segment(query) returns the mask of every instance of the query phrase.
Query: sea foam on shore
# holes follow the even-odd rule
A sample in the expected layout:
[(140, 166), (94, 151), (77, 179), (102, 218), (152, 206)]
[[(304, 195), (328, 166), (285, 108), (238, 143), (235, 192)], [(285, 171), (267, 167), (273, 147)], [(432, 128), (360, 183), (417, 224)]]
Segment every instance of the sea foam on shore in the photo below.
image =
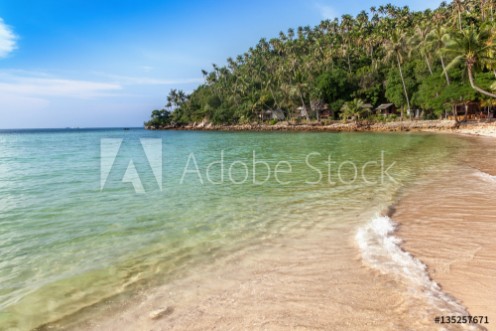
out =
[(391, 275), (407, 282), (408, 287), (413, 295), (424, 299), (439, 312), (451, 315), (467, 316), (468, 314), (465, 308), (454, 298), (443, 292), (439, 285), (430, 278), (427, 269), (426, 265), (409, 253), (401, 248), (401, 244), (402, 240), (394, 235), (397, 225), (389, 216), (375, 216), (370, 222), (359, 228), (355, 237), (361, 253), (362, 258), (365, 264), (374, 269), (384, 274)]

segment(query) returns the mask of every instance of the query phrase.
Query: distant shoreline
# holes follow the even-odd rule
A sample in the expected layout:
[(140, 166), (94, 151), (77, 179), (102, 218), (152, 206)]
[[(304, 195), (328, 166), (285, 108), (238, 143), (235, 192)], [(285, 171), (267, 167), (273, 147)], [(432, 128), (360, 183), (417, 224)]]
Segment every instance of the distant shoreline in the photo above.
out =
[(180, 130), (203, 131), (304, 131), (347, 132), (374, 131), (380, 132), (393, 131), (403, 131), (433, 129), (442, 129), (446, 130), (455, 129), (459, 126), (455, 121), (445, 120), (440, 120), (430, 121), (422, 120), (420, 121), (400, 121), (381, 123), (359, 123), (351, 122), (347, 123), (341, 122), (334, 122), (330, 124), (320, 124), (316, 122), (310, 123), (291, 123), (287, 121), (282, 121), (273, 125), (264, 123), (241, 124), (227, 125), (219, 125), (206, 122), (189, 124), (181, 126), (168, 126), (156, 128), (144, 126), (148, 130)]
[(158, 128), (144, 127), (148, 130), (173, 130), (196, 131), (242, 131), (265, 132), (281, 131), (282, 132), (411, 132), (442, 132), (466, 134), (479, 135), (496, 136), (496, 122), (478, 122), (474, 121), (464, 122), (456, 122), (453, 120), (424, 120), (412, 121), (408, 120), (383, 123), (346, 123), (338, 122), (326, 125), (316, 123), (296, 124), (292, 124), (286, 121), (277, 123), (273, 125), (256, 123), (252, 124), (220, 125), (205, 122), (185, 125), (186, 126), (171, 126)]

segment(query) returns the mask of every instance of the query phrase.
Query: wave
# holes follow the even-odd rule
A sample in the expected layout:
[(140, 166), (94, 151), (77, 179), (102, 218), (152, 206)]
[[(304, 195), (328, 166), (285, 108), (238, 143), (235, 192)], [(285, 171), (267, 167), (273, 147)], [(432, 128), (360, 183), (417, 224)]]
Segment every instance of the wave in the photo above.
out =
[(490, 175), (490, 174), (477, 169), (477, 170), (473, 175), (487, 182), (494, 183), (496, 183), (496, 176)]
[(440, 286), (434, 281), (430, 277), (427, 270), (427, 266), (411, 254), (401, 248), (401, 239), (393, 235), (398, 225), (388, 216), (377, 216), (360, 228), (359, 228), (355, 238), (360, 250), (363, 262), (368, 266), (384, 274), (391, 275), (406, 282), (411, 293), (416, 297), (424, 300), (434, 308), (437, 309), (439, 314), (466, 316), (470, 315), (466, 309), (453, 297), (443, 292)]

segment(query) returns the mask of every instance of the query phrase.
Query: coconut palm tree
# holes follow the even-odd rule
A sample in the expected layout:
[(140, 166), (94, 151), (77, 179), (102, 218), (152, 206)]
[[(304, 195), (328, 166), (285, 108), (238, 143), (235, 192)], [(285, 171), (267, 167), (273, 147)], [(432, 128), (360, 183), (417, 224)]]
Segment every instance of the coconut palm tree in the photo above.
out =
[(465, 2), (464, 0), (453, 0), (452, 5), (453, 10), (452, 11), (453, 15), (452, 17), (454, 22), (457, 22), (453, 25), (457, 25), (460, 32), (462, 29), (462, 13), (466, 11), (466, 7)]
[(398, 67), (403, 87), (404, 95), (406, 100), (408, 113), (410, 113), (411, 108), (410, 105), (410, 100), (406, 86), (404, 77), (402, 69), (402, 65), (405, 55), (408, 54), (408, 48), (407, 35), (402, 30), (396, 29), (389, 34), (389, 38), (384, 39), (385, 59), (388, 62), (395, 61)]
[(431, 76), (433, 75), (432, 67), (430, 57), (431, 45), (428, 38), (429, 34), (431, 31), (431, 27), (427, 20), (418, 24), (415, 28), (415, 34), (410, 38), (409, 42), (411, 46), (410, 51), (416, 50), (422, 57), (425, 61), (428, 69)]
[(434, 50), (436, 54), (439, 58), (446, 81), (448, 86), (451, 84), (448, 72), (446, 69), (445, 61), (443, 53), (446, 41), (449, 39), (449, 35), (444, 27), (438, 25), (428, 34), (426, 40), (428, 47)]
[(462, 31), (454, 33), (450, 41), (445, 48), (446, 53), (451, 54), (455, 57), (445, 69), (447, 71), (463, 63), (467, 71), (470, 84), (473, 89), (482, 94), (496, 99), (496, 94), (492, 93), (481, 88), (475, 84), (474, 77), (474, 68), (478, 66), (482, 67), (490, 65), (494, 65), (495, 59), (494, 57), (488, 56), (488, 54), (493, 54), (496, 49), (496, 46), (493, 41), (495, 36), (491, 34), (489, 30), (485, 29), (478, 31), (474, 26), (470, 26)]

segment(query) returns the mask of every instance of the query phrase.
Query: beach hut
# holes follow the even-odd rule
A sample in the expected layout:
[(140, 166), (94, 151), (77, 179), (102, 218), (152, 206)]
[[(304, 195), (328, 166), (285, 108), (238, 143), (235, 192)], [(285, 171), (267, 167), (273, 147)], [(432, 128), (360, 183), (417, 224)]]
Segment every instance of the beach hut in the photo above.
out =
[(386, 117), (395, 114), (393, 115), (398, 115), (397, 109), (393, 103), (385, 103), (387, 104), (382, 104), (376, 108), (376, 113), (379, 114), (380, 114)]
[(264, 112), (264, 119), (272, 119), (280, 121), (284, 120), (285, 118), (284, 112), (280, 109), (275, 109), (277, 110), (268, 110)]

